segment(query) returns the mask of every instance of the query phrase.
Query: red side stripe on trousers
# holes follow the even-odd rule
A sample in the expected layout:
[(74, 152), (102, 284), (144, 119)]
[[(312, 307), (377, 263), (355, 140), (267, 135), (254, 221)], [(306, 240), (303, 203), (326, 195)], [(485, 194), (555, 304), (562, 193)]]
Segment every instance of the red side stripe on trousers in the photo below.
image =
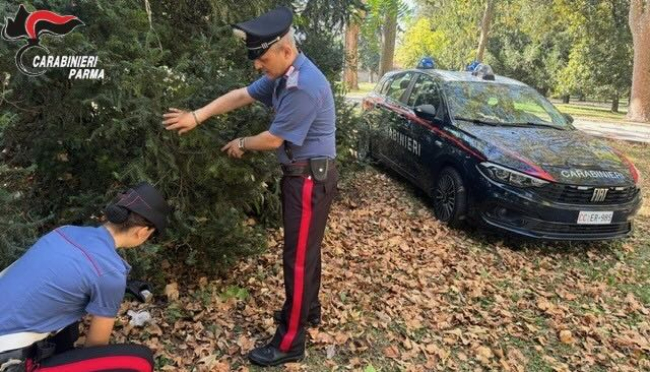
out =
[(311, 204), (313, 185), (313, 180), (309, 177), (304, 180), (302, 191), (302, 210), (295, 265), (294, 266), (294, 289), (292, 307), (289, 319), (289, 325), (288, 330), (283, 338), (279, 349), (284, 352), (289, 350), (295, 338), (298, 329), (301, 316), (303, 294), (304, 290), (304, 278), (306, 251), (312, 215), (312, 208)]
[(147, 360), (140, 357), (130, 356), (116, 356), (112, 357), (106, 357), (96, 358), (88, 360), (69, 363), (58, 366), (40, 368), (36, 368), (34, 372), (85, 372), (90, 371), (117, 370), (131, 370), (141, 372), (151, 372), (153, 369), (152, 365)]

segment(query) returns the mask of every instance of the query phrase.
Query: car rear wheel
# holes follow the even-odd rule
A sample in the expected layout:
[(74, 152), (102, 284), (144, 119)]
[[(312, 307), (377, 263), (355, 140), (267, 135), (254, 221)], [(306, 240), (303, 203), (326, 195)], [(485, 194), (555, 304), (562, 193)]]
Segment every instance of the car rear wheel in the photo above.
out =
[(442, 170), (437, 177), (437, 181), (432, 194), (433, 200), (434, 213), (437, 219), (451, 226), (457, 226), (465, 219), (467, 203), (466, 190), (463, 179), (457, 170), (451, 167), (447, 167)]

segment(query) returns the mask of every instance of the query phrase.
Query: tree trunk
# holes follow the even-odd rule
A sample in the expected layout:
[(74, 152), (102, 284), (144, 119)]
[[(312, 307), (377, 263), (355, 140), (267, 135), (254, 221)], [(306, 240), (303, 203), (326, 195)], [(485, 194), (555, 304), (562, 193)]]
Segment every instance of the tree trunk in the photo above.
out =
[(494, 7), (495, 3), (494, 0), (487, 0), (486, 8), (483, 17), (481, 25), (481, 33), (479, 41), (477, 56), (477, 61), (482, 62), (487, 44), (489, 33), (494, 11)]
[(371, 70), (369, 73), (369, 75), (370, 83), (373, 84), (374, 82), (374, 74)]
[(562, 102), (565, 104), (569, 104), (570, 102), (570, 95), (568, 94), (562, 96)]
[(349, 90), (359, 90), (358, 79), (358, 42), (360, 30), (360, 25), (356, 22), (352, 21), (346, 25), (345, 45), (346, 55), (345, 79), (346, 85)]
[(382, 76), (387, 72), (393, 70), (393, 62), (394, 56), (397, 25), (397, 13), (393, 11), (388, 11), (385, 16), (385, 21), (383, 27), (383, 41), (381, 58), (379, 75)]
[(612, 102), (611, 111), (615, 113), (618, 113), (619, 111), (619, 103), (620, 95), (618, 91), (616, 91), (613, 96), (612, 98)]
[(631, 0), (630, 4), (629, 23), (633, 38), (634, 52), (634, 61), (632, 82), (631, 97), (628, 112), (628, 118), (635, 121), (650, 122), (650, 2), (645, 2), (642, 0)]
[(586, 101), (586, 97), (585, 94), (581, 93), (580, 92), (578, 99), (580, 102), (584, 102)]

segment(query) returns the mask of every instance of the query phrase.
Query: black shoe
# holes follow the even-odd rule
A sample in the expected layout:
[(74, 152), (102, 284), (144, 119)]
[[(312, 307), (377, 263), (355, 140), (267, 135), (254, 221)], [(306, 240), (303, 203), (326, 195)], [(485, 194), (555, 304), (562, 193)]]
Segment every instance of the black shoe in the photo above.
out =
[[(321, 318), (320, 309), (317, 310), (319, 311), (310, 312), (308, 315), (307, 322), (308, 326), (313, 327), (318, 327), (321, 323)], [(276, 324), (278, 324), (282, 322), (282, 311), (280, 310), (276, 310), (278, 311), (274, 311), (273, 318)]]
[(284, 353), (277, 348), (269, 344), (268, 345), (256, 348), (249, 353), (248, 356), (249, 360), (254, 364), (261, 366), (276, 366), (281, 364), (301, 361), (305, 355), (304, 350), (298, 352), (288, 353)]

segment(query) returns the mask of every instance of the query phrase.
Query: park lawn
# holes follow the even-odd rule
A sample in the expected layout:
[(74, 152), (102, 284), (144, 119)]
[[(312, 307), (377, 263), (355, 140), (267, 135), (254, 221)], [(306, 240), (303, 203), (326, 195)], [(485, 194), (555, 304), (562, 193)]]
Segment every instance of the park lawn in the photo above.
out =
[(359, 85), (359, 89), (357, 90), (353, 90), (347, 93), (346, 96), (354, 98), (360, 98), (365, 96), (373, 90), (376, 84), (377, 83), (360, 82)]
[(593, 105), (574, 103), (567, 104), (555, 103), (554, 105), (563, 113), (571, 114), (575, 118), (580, 118), (604, 121), (622, 121), (626, 120), (627, 108), (622, 106), (619, 108), (619, 112), (615, 113), (611, 111), (609, 107), (605, 107)]
[[(478, 370), (547, 371), (626, 371), (650, 369), (650, 324), (650, 207), (646, 198), (632, 236), (622, 241), (591, 243), (525, 243), (471, 228), (451, 230), (435, 221), (427, 201), (413, 187), (381, 167), (366, 166), (340, 183), (340, 194), (333, 207), (323, 246), (323, 325), (310, 331), (306, 358), (303, 362), (264, 371), (474, 371)], [(211, 279), (191, 275), (175, 276), (172, 270), (165, 270), (168, 282), (178, 282), (180, 297), (167, 302), (161, 294), (153, 305), (124, 304), (115, 334), (117, 341), (142, 342), (155, 349), (158, 369), (181, 371), (263, 371), (248, 363), (244, 355), (256, 345), (264, 344), (273, 334), (272, 311), (281, 307), (283, 296), (281, 259), (282, 233), (270, 230), (268, 253), (243, 260), (223, 278)], [(625, 151), (644, 175), (650, 175), (649, 146), (612, 141), (613, 146)], [(153, 314), (155, 325), (136, 330), (127, 325), (126, 311), (130, 308), (146, 308)], [(648, 177), (643, 178), (642, 188), (649, 188)]]

